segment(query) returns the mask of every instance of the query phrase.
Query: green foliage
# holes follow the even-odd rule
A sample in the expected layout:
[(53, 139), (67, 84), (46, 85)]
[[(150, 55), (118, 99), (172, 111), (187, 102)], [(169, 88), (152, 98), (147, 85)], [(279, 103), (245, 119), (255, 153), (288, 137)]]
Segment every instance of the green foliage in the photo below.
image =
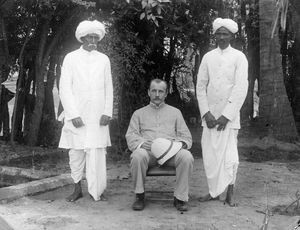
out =
[[(210, 38), (211, 22), (216, 15), (211, 11), (216, 7), (215, 1), (212, 5), (209, 1), (200, 1), (195, 0), (185, 1), (153, 1), (137, 0), (133, 1), (112, 1), (112, 15), (106, 18), (107, 24), (109, 29), (107, 35), (100, 43), (100, 50), (110, 57), (112, 68), (117, 109), (118, 110), (114, 113), (118, 115), (118, 124), (114, 124), (114, 136), (118, 135), (117, 141), (124, 139), (124, 135), (128, 125), (130, 117), (135, 110), (145, 105), (149, 102), (147, 91), (150, 80), (154, 78), (162, 78), (172, 85), (170, 94), (168, 101), (179, 108), (183, 108), (179, 93), (179, 90), (185, 89), (177, 86), (177, 77), (186, 78), (189, 72), (191, 72), (185, 64), (187, 51), (192, 45), (195, 53), (201, 51), (201, 53), (208, 49)], [(107, 3), (102, 3), (102, 6), (107, 7)], [(187, 107), (192, 107), (191, 102)]]
[(127, 127), (132, 112), (148, 101), (146, 86), (145, 71), (144, 66), (151, 63), (148, 57), (150, 52), (149, 47), (141, 40), (137, 38), (131, 28), (131, 24), (127, 22), (128, 23), (115, 22), (114, 26), (111, 26), (108, 33), (100, 43), (100, 50), (109, 56), (111, 61), (113, 79), (114, 83), (115, 99), (117, 106), (118, 120), (120, 124), (120, 129), (124, 132)]
[(59, 141), (61, 133), (62, 123), (52, 119), (49, 116), (45, 115), (44, 115), (41, 122), (41, 127), (39, 132), (39, 136), (37, 145), (47, 147), (58, 146)]

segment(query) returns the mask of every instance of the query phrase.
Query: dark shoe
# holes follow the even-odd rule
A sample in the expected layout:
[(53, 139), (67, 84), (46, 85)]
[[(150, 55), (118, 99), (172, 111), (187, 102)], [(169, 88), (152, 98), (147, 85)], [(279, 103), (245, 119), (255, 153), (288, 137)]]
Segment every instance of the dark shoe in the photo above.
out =
[(81, 186), (81, 182), (79, 180), (79, 182), (74, 184), (74, 190), (72, 194), (66, 198), (66, 201), (69, 202), (73, 202), (77, 200), (82, 197), (83, 197), (82, 192)]
[(145, 205), (145, 197), (144, 193), (140, 193), (142, 194), (136, 194), (136, 199), (132, 206), (132, 209), (138, 211), (140, 211), (144, 209)]
[(174, 205), (178, 211), (183, 211), (181, 212), (186, 211), (188, 211), (188, 207), (187, 202), (182, 201), (178, 199), (175, 197), (174, 198)]

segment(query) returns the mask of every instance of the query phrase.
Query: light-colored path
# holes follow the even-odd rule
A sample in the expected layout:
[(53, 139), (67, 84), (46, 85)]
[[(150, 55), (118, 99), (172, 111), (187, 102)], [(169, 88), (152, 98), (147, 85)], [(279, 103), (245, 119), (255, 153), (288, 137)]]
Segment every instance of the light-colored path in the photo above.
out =
[[(183, 214), (175, 210), (171, 200), (155, 201), (148, 201), (144, 211), (136, 212), (131, 210), (131, 205), (134, 198), (131, 188), (131, 178), (119, 180), (128, 174), (129, 170), (128, 164), (120, 164), (110, 165), (108, 172), (109, 180), (107, 192), (109, 200), (105, 202), (95, 202), (90, 199), (85, 189), (83, 198), (74, 203), (68, 203), (63, 200), (71, 191), (72, 187), (65, 187), (61, 189), (32, 197), (28, 197), (0, 206), (0, 214), (15, 230), (87, 230), (92, 229), (97, 230), (101, 229), (114, 230), (138, 230), (159, 229), (163, 230), (174, 229), (193, 229), (198, 230), (204, 229), (237, 230), (250, 229), (257, 230), (263, 223), (264, 215), (256, 211), (264, 211), (267, 205), (272, 206), (289, 204), (293, 200), (294, 194), (300, 186), (300, 170), (285, 163), (250, 163), (243, 160), (240, 165), (237, 183), (236, 194), (239, 207), (231, 208), (219, 201), (200, 203), (196, 199), (208, 191), (201, 159), (196, 159), (194, 172), (191, 184), (190, 210)], [(268, 230), (292, 230), (300, 216), (291, 217), (276, 214), (271, 217)], [(175, 177), (161, 178), (149, 178), (146, 185), (148, 189), (153, 188), (165, 190), (173, 186)], [(172, 194), (164, 194), (163, 198), (172, 199)]]

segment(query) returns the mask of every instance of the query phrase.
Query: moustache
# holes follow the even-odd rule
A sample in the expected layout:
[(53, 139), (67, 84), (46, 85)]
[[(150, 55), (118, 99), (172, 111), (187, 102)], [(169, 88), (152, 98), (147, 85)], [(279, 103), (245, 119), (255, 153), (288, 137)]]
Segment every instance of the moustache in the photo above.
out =
[(88, 47), (96, 49), (97, 47), (97, 45), (95, 44), (88, 44)]

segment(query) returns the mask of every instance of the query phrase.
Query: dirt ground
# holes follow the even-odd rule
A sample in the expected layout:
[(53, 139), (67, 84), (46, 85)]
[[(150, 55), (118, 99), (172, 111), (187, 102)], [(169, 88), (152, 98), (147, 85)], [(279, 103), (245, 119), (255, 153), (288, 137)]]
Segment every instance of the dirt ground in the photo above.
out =
[[(85, 184), (84, 198), (74, 203), (67, 203), (64, 199), (72, 190), (70, 185), (57, 190), (25, 198), (0, 206), (0, 214), (15, 230), (71, 229), (75, 230), (90, 229), (131, 229), (135, 230), (146, 229), (234, 229), (259, 229), (264, 220), (264, 212), (267, 208), (271, 209), (282, 204), (285, 207), (295, 199), (295, 192), (300, 188), (300, 171), (298, 162), (274, 162), (254, 163), (248, 162), (242, 159), (240, 164), (236, 189), (236, 199), (239, 203), (239, 207), (231, 208), (219, 201), (200, 203), (196, 199), (208, 191), (201, 159), (197, 158), (195, 162), (195, 168), (191, 184), (189, 205), (190, 209), (187, 213), (181, 214), (172, 205), (172, 193), (158, 194), (147, 193), (147, 205), (144, 211), (136, 212), (131, 210), (131, 205), (134, 198), (131, 187), (131, 178), (126, 179), (129, 171), (128, 162), (114, 164), (110, 163), (108, 167), (108, 187), (107, 192), (108, 202), (95, 202), (88, 197)], [(284, 215), (273, 213), (269, 222), (269, 229), (286, 230), (294, 229), (300, 217), (300, 213), (294, 216)], [(174, 182), (174, 177), (164, 177), (160, 178), (149, 178), (146, 185), (147, 191), (154, 189), (159, 190), (164, 190), (172, 189)], [(295, 205), (287, 211), (291, 212)]]
[[(178, 212), (173, 206), (172, 201), (173, 197), (172, 193), (150, 193), (151, 189), (163, 191), (172, 190), (175, 181), (175, 177), (156, 177), (148, 178), (146, 185), (146, 191), (147, 203), (144, 211), (133, 211), (131, 207), (134, 197), (129, 169), (129, 161), (125, 160), (117, 162), (108, 159), (108, 187), (106, 193), (108, 201), (95, 202), (88, 196), (85, 182), (84, 185), (84, 197), (74, 203), (69, 203), (64, 200), (72, 191), (72, 187), (68, 186), (41, 194), (22, 198), (13, 202), (0, 205), (0, 216), (15, 230), (112, 230), (146, 230), (150, 229), (163, 230), (215, 230), (250, 229), (257, 230), (263, 225), (265, 217), (264, 213), (268, 208), (271, 212), (268, 229), (281, 230), (289, 230), (296, 229), (297, 223), (300, 219), (300, 210), (296, 209), (296, 203), (285, 211), (284, 209), (296, 199), (296, 192), (300, 190), (300, 164), (299, 149), (295, 146), (286, 151), (288, 144), (280, 143), (270, 146), (271, 141), (264, 140), (260, 142), (256, 140), (242, 137), (240, 141), (240, 163), (235, 190), (238, 207), (232, 208), (220, 201), (214, 201), (203, 203), (196, 201), (200, 196), (207, 193), (207, 185), (201, 157), (199, 153), (194, 153), (195, 159), (193, 176), (190, 185), (189, 211), (185, 213)], [(38, 165), (45, 170), (54, 170), (59, 173), (69, 172), (67, 155), (54, 164)], [(225, 199), (223, 194), (221, 199)]]

